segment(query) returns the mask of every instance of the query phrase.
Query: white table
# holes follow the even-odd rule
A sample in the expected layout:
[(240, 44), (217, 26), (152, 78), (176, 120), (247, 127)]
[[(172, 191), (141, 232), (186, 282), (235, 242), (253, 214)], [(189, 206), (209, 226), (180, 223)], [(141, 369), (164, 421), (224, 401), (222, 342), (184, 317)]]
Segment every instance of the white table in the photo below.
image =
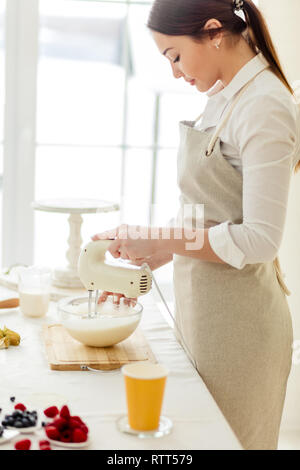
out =
[[(159, 439), (148, 439), (140, 440), (134, 436), (122, 434), (117, 430), (115, 422), (118, 417), (126, 413), (125, 389), (121, 373), (108, 374), (89, 372), (59, 372), (50, 370), (46, 359), (42, 336), (42, 324), (57, 322), (56, 304), (52, 303), (49, 313), (44, 319), (29, 319), (24, 317), (18, 309), (13, 312), (0, 312), (0, 327), (4, 325), (21, 333), (23, 340), (19, 347), (11, 347), (7, 350), (0, 350), (1, 385), (0, 390), (0, 407), (4, 408), (2, 415), (10, 404), (9, 397), (16, 396), (16, 400), (34, 409), (55, 404), (59, 406), (65, 403), (69, 405), (72, 414), (79, 415), (85, 420), (90, 429), (91, 449), (116, 450), (138, 450), (142, 449), (187, 450), (205, 449), (210, 450), (222, 449), (241, 450), (239, 443), (200, 377), (175, 339), (172, 331), (157, 309), (151, 292), (139, 300), (145, 306), (141, 326), (158, 361), (166, 365), (170, 371), (166, 388), (163, 406), (163, 414), (171, 418), (175, 424), (171, 434)], [(38, 440), (44, 436), (44, 431), (40, 431), (37, 435), (31, 437), (34, 449), (38, 449)], [(13, 448), (13, 443), (0, 446), (0, 450)]]

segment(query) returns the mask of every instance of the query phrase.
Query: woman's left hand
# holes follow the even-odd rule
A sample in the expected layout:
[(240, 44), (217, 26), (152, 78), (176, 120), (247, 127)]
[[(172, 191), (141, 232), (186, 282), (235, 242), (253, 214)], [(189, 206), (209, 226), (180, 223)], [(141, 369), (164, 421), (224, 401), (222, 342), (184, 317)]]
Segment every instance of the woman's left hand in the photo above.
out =
[(150, 258), (156, 253), (162, 250), (161, 242), (163, 241), (158, 238), (151, 238), (151, 231), (150, 227), (145, 227), (122, 224), (117, 228), (100, 233), (93, 236), (91, 240), (112, 239), (112, 242), (109, 246), (108, 250), (112, 255), (113, 257), (136, 261), (140, 259)]

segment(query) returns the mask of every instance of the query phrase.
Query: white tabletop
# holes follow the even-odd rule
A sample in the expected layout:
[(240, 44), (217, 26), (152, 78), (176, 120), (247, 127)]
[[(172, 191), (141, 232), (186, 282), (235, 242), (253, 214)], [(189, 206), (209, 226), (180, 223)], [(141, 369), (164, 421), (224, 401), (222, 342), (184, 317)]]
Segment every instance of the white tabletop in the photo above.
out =
[(59, 213), (80, 214), (109, 212), (116, 211), (120, 210), (119, 204), (113, 202), (101, 200), (93, 199), (80, 199), (72, 198), (70, 199), (52, 199), (42, 200), (36, 201), (32, 203), (32, 207), (36, 210)]
[[(221, 449), (242, 450), (239, 443), (200, 377), (175, 339), (172, 331), (161, 315), (154, 302), (151, 292), (139, 300), (144, 306), (144, 310), (141, 327), (151, 346), (158, 361), (166, 365), (170, 370), (163, 403), (163, 414), (171, 418), (175, 424), (171, 434), (159, 439), (139, 439), (134, 436), (122, 434), (116, 428), (116, 419), (120, 416), (126, 414), (126, 402), (123, 378), (120, 372), (111, 375), (91, 372), (66, 372), (50, 371), (47, 361), (42, 336), (42, 324), (57, 322), (56, 304), (52, 303), (48, 315), (43, 319), (33, 319), (25, 318), (18, 309), (11, 311), (0, 311), (0, 328), (4, 325), (19, 332), (23, 338), (20, 347), (11, 347), (7, 350), (0, 350), (1, 385), (0, 390), (0, 406), (3, 410), (0, 416), (13, 408), (8, 397), (15, 396), (17, 402), (22, 402), (31, 409), (43, 408), (55, 404), (59, 406), (68, 404), (72, 414), (81, 416), (89, 427), (91, 443), (89, 449), (117, 450), (164, 449), (172, 450)], [(44, 437), (44, 430), (32, 435), (33, 449), (38, 449), (38, 440)], [(12, 443), (1, 445), (0, 450), (14, 448)], [(4, 294), (4, 289), (0, 288), (0, 294)]]

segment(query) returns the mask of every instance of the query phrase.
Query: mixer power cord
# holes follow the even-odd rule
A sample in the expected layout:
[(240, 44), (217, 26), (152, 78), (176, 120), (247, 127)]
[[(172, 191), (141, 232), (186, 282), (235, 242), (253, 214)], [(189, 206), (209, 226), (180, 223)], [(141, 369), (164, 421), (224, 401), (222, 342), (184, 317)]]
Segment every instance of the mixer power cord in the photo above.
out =
[(175, 331), (176, 330), (180, 340), (181, 344), (187, 355), (194, 368), (197, 370), (197, 366), (192, 354), (191, 353), (187, 345), (186, 344), (180, 329), (177, 322), (175, 318), (171, 312), (167, 303), (160, 289), (153, 273), (153, 272), (148, 265), (147, 265), (150, 271), (151, 271), (153, 282), (155, 286), (161, 300), (173, 322), (174, 326)]

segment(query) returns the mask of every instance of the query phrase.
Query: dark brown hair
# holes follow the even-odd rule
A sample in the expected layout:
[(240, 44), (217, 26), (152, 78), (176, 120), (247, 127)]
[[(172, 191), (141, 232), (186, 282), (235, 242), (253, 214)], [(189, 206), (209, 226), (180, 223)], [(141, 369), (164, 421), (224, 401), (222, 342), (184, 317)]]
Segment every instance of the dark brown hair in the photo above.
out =
[[(286, 87), (293, 96), (294, 92), (285, 75), (281, 65), (267, 25), (263, 16), (252, 0), (244, 0), (243, 6), (246, 22), (238, 15), (234, 11), (232, 0), (156, 0), (152, 7), (147, 24), (147, 27), (152, 30), (163, 34), (176, 36), (179, 35), (186, 35), (192, 37), (195, 41), (200, 41), (206, 37), (212, 38), (221, 31), (227, 32), (233, 36), (241, 35), (248, 28), (248, 34), (247, 39), (250, 46), (255, 53), (261, 52), (269, 63), (271, 69)], [(206, 22), (212, 18), (218, 19), (223, 27), (212, 29), (204, 29)], [(300, 160), (295, 167), (295, 173), (300, 170)]]

